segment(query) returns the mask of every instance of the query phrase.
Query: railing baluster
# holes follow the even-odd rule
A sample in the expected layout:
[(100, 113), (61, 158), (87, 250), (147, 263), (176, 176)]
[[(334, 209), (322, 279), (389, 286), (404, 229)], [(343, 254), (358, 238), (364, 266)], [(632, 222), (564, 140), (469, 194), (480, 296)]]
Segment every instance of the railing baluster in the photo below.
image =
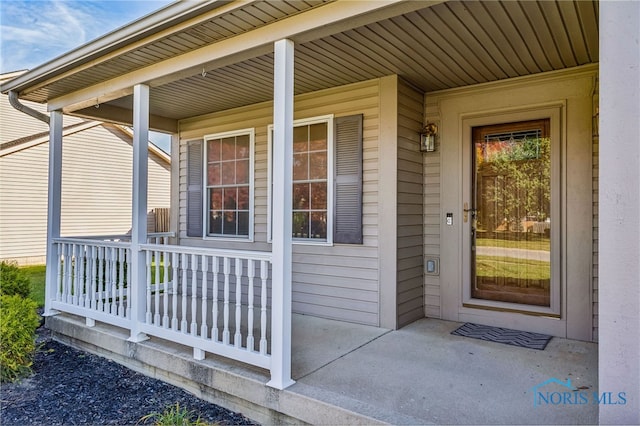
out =
[(118, 248), (119, 273), (118, 276), (118, 288), (119, 292), (118, 303), (117, 315), (123, 318), (125, 314), (124, 297), (125, 275), (125, 248)]
[[(154, 325), (160, 326), (160, 293), (159, 289), (161, 284), (160, 279), (160, 272), (161, 268), (159, 251), (153, 251), (153, 259), (152, 266), (155, 262), (155, 280), (154, 287), (155, 291), (154, 298), (154, 307), (155, 311), (154, 320)], [(150, 251), (146, 252), (150, 254)]]
[(228, 257), (224, 257), (224, 267), (223, 271), (224, 275), (224, 285), (223, 308), (223, 319), (224, 323), (223, 334), (223, 344), (229, 344), (230, 333), (229, 330), (229, 288), (230, 262)]
[(218, 294), (219, 290), (218, 281), (219, 264), (219, 260), (217, 256), (212, 256), (212, 276), (213, 280), (212, 297), (212, 333), (211, 337), (213, 341), (219, 341), (218, 316)]
[(117, 248), (112, 247), (110, 248), (111, 274), (111, 298), (110, 309), (109, 313), (112, 315), (117, 316), (117, 298), (118, 300), (117, 275), (118, 268), (117, 261), (118, 259)]
[(151, 299), (151, 252), (146, 250), (146, 311), (146, 324), (152, 324)]
[(254, 342), (253, 330), (254, 316), (254, 280), (255, 274), (254, 259), (248, 259), (247, 265), (248, 287), (248, 306), (247, 335), (247, 339), (246, 346), (249, 351), (255, 351)]
[(78, 251), (79, 257), (78, 261), (79, 265), (78, 284), (78, 305), (84, 308), (85, 300), (84, 294), (85, 292), (85, 272), (86, 262), (85, 251), (86, 247), (85, 244), (81, 244)]
[(268, 268), (268, 261), (261, 261), (261, 328), (260, 351), (261, 354), (266, 355), (267, 353), (267, 340), (266, 336), (267, 328), (267, 290)]
[(178, 270), (179, 262), (179, 254), (174, 252), (172, 255), (172, 265), (173, 269), (172, 278), (173, 285), (172, 292), (172, 319), (171, 326), (172, 330), (177, 331), (178, 327), (178, 319), (177, 315), (178, 309), (178, 294), (179, 274)]
[(65, 289), (64, 287), (65, 302), (71, 304), (72, 302), (72, 282), (73, 260), (73, 244), (68, 244), (66, 248), (66, 253), (67, 255), (65, 260), (67, 264), (65, 270)]
[(201, 321), (201, 329), (200, 333), (202, 338), (205, 339), (208, 337), (207, 312), (208, 312), (207, 306), (208, 278), (208, 265), (209, 257), (205, 255), (202, 255), (202, 263), (201, 267), (202, 275), (202, 292)]
[(57, 274), (56, 278), (57, 283), (56, 288), (56, 301), (63, 301), (62, 297), (64, 269), (65, 264), (64, 253), (64, 243), (56, 243), (57, 265)]
[(74, 243), (73, 250), (74, 268), (72, 282), (72, 304), (77, 306), (79, 299), (79, 279), (80, 259), (79, 252), (80, 246)]
[(191, 257), (192, 288), (191, 307), (191, 316), (190, 335), (197, 335), (197, 301), (198, 269), (198, 258), (196, 254), (192, 254)]
[(188, 332), (188, 324), (186, 319), (187, 317), (187, 293), (188, 277), (188, 273), (187, 254), (183, 252), (182, 257), (182, 262), (181, 266), (182, 272), (182, 290), (181, 299), (182, 303), (181, 322), (181, 330), (184, 334)]
[(169, 266), (170, 261), (167, 257), (167, 253), (162, 250), (161, 254), (164, 267), (163, 292), (163, 309), (162, 328), (169, 328), (169, 318), (168, 314), (169, 298)]
[(235, 262), (235, 273), (236, 283), (235, 292), (236, 300), (235, 313), (236, 331), (234, 337), (234, 346), (239, 349), (242, 345), (241, 323), (242, 305), (241, 303), (242, 299), (242, 292), (241, 288), (242, 282), (242, 259), (236, 257)]
[(98, 300), (98, 311), (104, 311), (104, 299), (105, 277), (105, 266), (104, 261), (105, 247), (98, 247), (98, 283), (97, 281), (98, 290), (97, 294)]
[(131, 261), (132, 257), (131, 252), (131, 248), (126, 248), (127, 276), (127, 289), (126, 314), (126, 318), (131, 318), (131, 311), (132, 289), (133, 285), (132, 280), (132, 274)]
[(96, 284), (97, 276), (96, 265), (97, 251), (97, 247), (93, 246), (91, 248), (91, 259), (90, 264), (91, 272), (90, 276), (91, 284), (90, 282), (91, 294), (90, 309), (95, 310), (97, 309), (96, 288), (97, 282)]

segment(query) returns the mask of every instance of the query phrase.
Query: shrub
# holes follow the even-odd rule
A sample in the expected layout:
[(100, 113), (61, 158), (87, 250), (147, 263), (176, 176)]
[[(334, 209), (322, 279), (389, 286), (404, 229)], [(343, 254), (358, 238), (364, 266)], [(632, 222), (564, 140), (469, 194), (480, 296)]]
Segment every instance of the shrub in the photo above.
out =
[(36, 348), (35, 343), (35, 331), (39, 324), (39, 317), (36, 311), (37, 304), (32, 300), (23, 298), (17, 295), (0, 295), (0, 382), (10, 382), (25, 376), (31, 372), (31, 367)]
[(24, 298), (30, 297), (30, 282), (28, 276), (15, 264), (2, 261), (0, 264), (0, 295), (18, 295)]

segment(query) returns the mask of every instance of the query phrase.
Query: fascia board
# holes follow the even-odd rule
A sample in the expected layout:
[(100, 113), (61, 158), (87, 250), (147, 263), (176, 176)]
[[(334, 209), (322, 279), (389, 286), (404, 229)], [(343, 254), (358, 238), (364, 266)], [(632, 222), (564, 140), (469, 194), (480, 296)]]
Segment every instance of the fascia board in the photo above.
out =
[[(0, 92), (5, 93), (11, 90), (27, 93), (63, 76), (67, 73), (94, 66), (99, 63), (121, 54), (125, 51), (138, 47), (141, 42), (145, 44), (175, 31), (176, 26), (187, 19), (188, 25), (193, 25), (192, 19), (202, 20), (243, 6), (248, 0), (234, 3), (218, 0), (195, 0), (191, 1), (177, 1), (164, 7), (129, 24), (104, 35), (21, 75), (1, 85)], [(213, 11), (205, 12), (213, 8)]]

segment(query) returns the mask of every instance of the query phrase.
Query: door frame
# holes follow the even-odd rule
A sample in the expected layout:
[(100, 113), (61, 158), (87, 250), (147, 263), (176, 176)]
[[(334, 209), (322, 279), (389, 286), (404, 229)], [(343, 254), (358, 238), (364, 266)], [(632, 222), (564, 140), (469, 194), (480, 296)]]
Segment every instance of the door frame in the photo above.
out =
[[(425, 120), (437, 123), (439, 131), (436, 155), (425, 166), (425, 173), (433, 173), (432, 183), (439, 186), (439, 198), (437, 235), (425, 234), (425, 253), (432, 256), (436, 247), (439, 261), (439, 275), (425, 277), (426, 315), (461, 322), (471, 322), (549, 334), (556, 336), (591, 341), (597, 336), (597, 300), (595, 296), (597, 281), (597, 128), (597, 64), (456, 89), (425, 93)], [(463, 160), (463, 120), (497, 115), (539, 110), (546, 108), (559, 108), (563, 146), (561, 165), (563, 182), (567, 189), (562, 196), (562, 289), (560, 300), (561, 317), (533, 316), (515, 312), (493, 311), (462, 306), (462, 260)], [(453, 219), (449, 226), (448, 215)], [(425, 222), (432, 216), (426, 215)]]
[(550, 119), (549, 135), (551, 139), (551, 212), (552, 216), (551, 248), (551, 272), (550, 307), (545, 307), (473, 298), (471, 294), (471, 218), (466, 222), (462, 221), (462, 262), (461, 281), (462, 307), (502, 312), (514, 312), (529, 315), (562, 318), (561, 301), (566, 299), (563, 271), (565, 270), (561, 262), (564, 251), (562, 235), (565, 221), (562, 206), (566, 197), (566, 180), (561, 173), (567, 168), (563, 166), (566, 139), (562, 130), (562, 104), (554, 104), (521, 110), (496, 112), (488, 114), (461, 116), (462, 135), (462, 195), (463, 203), (473, 206), (472, 171), (472, 128), (480, 126), (485, 126), (543, 119)]

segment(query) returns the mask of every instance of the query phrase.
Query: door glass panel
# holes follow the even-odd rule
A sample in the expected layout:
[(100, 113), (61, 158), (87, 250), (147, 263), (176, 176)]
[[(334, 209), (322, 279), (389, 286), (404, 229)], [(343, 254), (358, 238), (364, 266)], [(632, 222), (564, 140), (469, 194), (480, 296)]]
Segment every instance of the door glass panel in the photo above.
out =
[(551, 213), (551, 141), (549, 137), (549, 120), (531, 121), (473, 128), (473, 159), (472, 206), (467, 212), (471, 220), (471, 279), (472, 298), (550, 307), (551, 261), (551, 232), (553, 220)]

